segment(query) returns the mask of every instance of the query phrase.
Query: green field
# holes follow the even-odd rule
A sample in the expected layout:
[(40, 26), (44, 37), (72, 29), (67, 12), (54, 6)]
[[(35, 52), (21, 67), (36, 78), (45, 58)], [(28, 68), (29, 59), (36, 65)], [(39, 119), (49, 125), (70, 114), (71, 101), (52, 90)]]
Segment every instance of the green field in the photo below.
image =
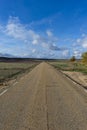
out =
[(87, 74), (87, 65), (82, 64), (80, 61), (73, 62), (67, 61), (56, 61), (54, 62), (50, 62), (50, 64), (54, 66), (56, 69), (64, 71), (72, 71), (81, 72), (85, 74)]
[[(0, 84), (1, 84), (5, 81), (7, 81), (11, 79), (14, 79), (20, 76), (25, 73), (27, 73), (31, 70), (38, 64), (41, 62), (8, 62), (10, 63), (6, 62), (0, 62)], [(64, 60), (65, 61), (61, 60), (63, 61), (52, 61), (47, 63), (49, 63), (55, 67), (56, 69), (64, 71), (72, 71), (81, 72), (85, 74), (87, 74), (87, 65), (82, 64), (80, 61), (72, 62)]]
[(16, 63), (18, 62), (13, 63), (9, 62), (11, 63), (0, 62), (0, 83), (5, 82), (3, 81), (8, 81), (9, 79), (13, 79), (18, 77), (20, 75), (24, 73), (27, 73), (28, 72), (38, 64), (36, 62), (32, 62), (28, 63), (30, 62), (24, 63)]

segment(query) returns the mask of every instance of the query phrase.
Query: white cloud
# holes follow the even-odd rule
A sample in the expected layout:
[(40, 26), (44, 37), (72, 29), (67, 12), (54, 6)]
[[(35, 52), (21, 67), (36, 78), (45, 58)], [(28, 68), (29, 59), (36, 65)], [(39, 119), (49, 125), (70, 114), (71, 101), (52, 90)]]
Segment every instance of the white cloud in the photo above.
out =
[[(62, 47), (59, 47), (58, 44), (58, 40), (60, 40), (56, 37), (54, 35), (51, 30), (44, 30), (46, 31), (40, 34), (36, 31), (32, 29), (29, 28), (29, 26), (27, 26), (21, 23), (18, 17), (9, 17), (9, 19), (6, 25), (1, 26), (0, 24), (0, 33), (1, 33), (5, 34), (3, 36), (7, 38), (8, 40), (7, 42), (5, 38), (4, 38), (3, 42), (6, 44), (10, 43), (11, 46), (12, 42), (14, 45), (16, 42), (16, 47), (18, 43), (18, 50), (14, 50), (14, 47), (13, 49), (14, 51), (18, 51), (17, 55), (19, 54), (23, 56), (31, 56), (31, 57), (35, 55), (37, 57), (38, 55), (42, 57), (49, 56), (49, 57), (52, 56), (57, 55), (55, 54), (58, 50), (59, 51), (63, 52), (63, 55), (66, 56), (68, 55), (68, 51)], [(35, 48), (37, 45), (37, 51)], [(19, 51), (19, 47), (20, 49), (20, 54)]]
[[(49, 30), (46, 31), (47, 35), (46, 37), (45, 35), (43, 36), (40, 34), (39, 34), (35, 31), (28, 28), (24, 25), (20, 23), (20, 21), (18, 17), (9, 17), (8, 24), (7, 22), (6, 26), (3, 26), (3, 29), (1, 25), (0, 27), (2, 29), (6, 36), (9, 36), (10, 38), (14, 38), (16, 41), (17, 39), (22, 41), (24, 43), (29, 44), (42, 46), (42, 47), (50, 49), (50, 44), (51, 46), (53, 45), (54, 47), (54, 44), (58, 42), (58, 37), (57, 39), (54, 35), (53, 37), (53, 33)], [(56, 45), (55, 45), (57, 48), (58, 48)]]
[(53, 35), (53, 33), (49, 30), (46, 31), (46, 32), (48, 36), (48, 37), (52, 37)]
[(79, 37), (77, 40), (77, 43), (80, 43), (81, 41), (81, 39)]
[(75, 50), (73, 53), (74, 56), (77, 57), (81, 57), (81, 55), (82, 55), (80, 50)]
[(36, 49), (34, 49), (33, 48), (32, 53), (35, 53), (36, 51)]
[[(45, 48), (46, 47), (47, 48), (50, 43), (53, 44), (50, 42), (54, 42), (56, 40), (57, 42), (57, 38), (53, 37), (53, 33), (49, 30), (46, 31), (48, 37), (47, 39), (46, 37), (39, 34), (33, 30), (32, 30), (28, 28), (24, 25), (20, 23), (20, 21), (18, 17), (13, 17), (15, 18), (11, 17), (10, 17), (6, 26), (4, 29), (4, 33), (9, 36), (14, 38), (15, 39), (21, 40), (22, 42), (30, 44), (36, 45), (40, 44), (39, 45)], [(50, 36), (51, 38), (50, 40), (49, 38)]]
[(81, 37), (75, 40), (77, 41), (74, 43), (73, 42), (73, 47), (81, 48), (82, 46), (83, 49), (87, 49), (87, 36), (85, 34), (84, 37)]
[(28, 43), (31, 42), (33, 44), (38, 44), (38, 41), (40, 37), (39, 33), (38, 35), (34, 30), (29, 29), (24, 25), (20, 23), (19, 19), (15, 17), (15, 18), (10, 17), (6, 26), (4, 29), (4, 33), (7, 35), (16, 39), (18, 39), (24, 42), (24, 43)]
[(28, 37), (29, 36), (34, 40), (38, 40), (40, 37), (40, 35), (35, 32), (36, 31), (30, 30), (26, 33), (28, 33)]
[(82, 41), (82, 46), (83, 48), (87, 48), (87, 37), (85, 37)]
[(49, 48), (49, 44), (45, 42), (42, 42), (42, 47), (47, 48)]
[(69, 50), (64, 50), (62, 53), (63, 56), (65, 57), (69, 56)]
[(10, 36), (14, 38), (16, 38), (22, 40), (26, 40), (26, 30), (24, 26), (23, 27), (21, 23), (20, 25), (18, 18), (13, 18), (12, 20), (12, 17), (10, 17), (5, 29), (5, 33)]
[(32, 41), (32, 44), (35, 44), (33, 45), (38, 44), (38, 40), (36, 39)]

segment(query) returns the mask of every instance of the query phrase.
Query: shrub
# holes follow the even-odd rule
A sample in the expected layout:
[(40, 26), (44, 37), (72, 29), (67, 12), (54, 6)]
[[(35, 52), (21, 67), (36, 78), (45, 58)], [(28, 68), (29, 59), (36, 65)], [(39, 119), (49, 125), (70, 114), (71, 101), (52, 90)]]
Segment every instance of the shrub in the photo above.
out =
[(82, 55), (82, 62), (86, 64), (87, 64), (87, 52), (84, 52)]
[(75, 56), (72, 56), (70, 60), (72, 62), (74, 62), (76, 60)]

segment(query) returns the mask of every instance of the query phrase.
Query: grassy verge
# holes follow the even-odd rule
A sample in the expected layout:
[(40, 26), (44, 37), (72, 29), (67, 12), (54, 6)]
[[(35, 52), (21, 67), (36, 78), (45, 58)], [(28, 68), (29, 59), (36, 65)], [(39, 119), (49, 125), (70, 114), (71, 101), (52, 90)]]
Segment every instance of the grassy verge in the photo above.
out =
[(82, 63), (77, 61), (73, 63), (74, 62), (65, 61), (67, 62), (51, 62), (50, 64), (52, 65), (57, 69), (64, 71), (68, 71), (81, 72), (84, 74), (87, 74), (87, 66), (83, 64)]

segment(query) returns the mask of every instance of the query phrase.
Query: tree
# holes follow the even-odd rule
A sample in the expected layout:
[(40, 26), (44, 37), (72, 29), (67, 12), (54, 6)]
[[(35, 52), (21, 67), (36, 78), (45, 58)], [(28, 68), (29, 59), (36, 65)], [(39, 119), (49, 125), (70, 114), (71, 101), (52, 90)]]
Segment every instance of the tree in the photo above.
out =
[(70, 60), (72, 62), (74, 62), (76, 60), (75, 56), (72, 56)]
[(87, 64), (87, 52), (84, 52), (82, 55), (82, 62), (86, 64)]

